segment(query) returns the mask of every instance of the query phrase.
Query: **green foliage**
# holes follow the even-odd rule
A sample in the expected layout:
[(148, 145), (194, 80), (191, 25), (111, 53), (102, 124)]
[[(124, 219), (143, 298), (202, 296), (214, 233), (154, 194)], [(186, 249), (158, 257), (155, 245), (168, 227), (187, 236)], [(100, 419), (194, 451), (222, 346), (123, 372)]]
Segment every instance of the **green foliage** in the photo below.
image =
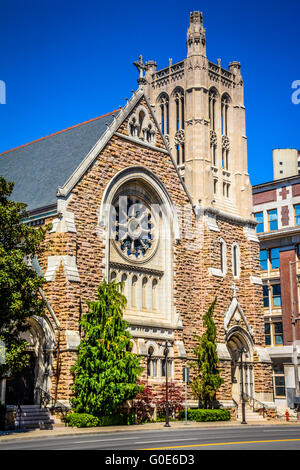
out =
[[(229, 410), (219, 409), (188, 409), (187, 412), (187, 419), (191, 421), (203, 422), (208, 421), (228, 421), (231, 419), (230, 412)], [(184, 419), (185, 417), (185, 410), (180, 411), (180, 419)]]
[(79, 346), (78, 353), (78, 358), (72, 369), (74, 376), (74, 396), (72, 403), (75, 412), (91, 414), (98, 417), (111, 415), (127, 401), (134, 398), (142, 390), (142, 386), (137, 384), (137, 379), (142, 371), (139, 357), (131, 352), (131, 334), (126, 330), (127, 324), (122, 317), (126, 304), (126, 299), (122, 292), (123, 284), (121, 283), (103, 281), (99, 286), (97, 294), (97, 301), (87, 302), (89, 308), (87, 314), (83, 315), (81, 322), (85, 335)]
[(81, 428), (84, 427), (112, 426), (119, 425), (131, 425), (136, 423), (135, 415), (132, 413), (120, 413), (113, 415), (98, 417), (85, 413), (81, 413), (71, 412), (66, 416), (65, 420), (68, 426)]
[(217, 299), (215, 298), (203, 318), (203, 323), (206, 328), (206, 330), (202, 336), (196, 336), (199, 342), (194, 350), (197, 360), (197, 364), (191, 364), (191, 367), (195, 369), (197, 374), (191, 385), (194, 396), (200, 399), (205, 408), (210, 408), (216, 396), (216, 393), (224, 381), (221, 377), (218, 365), (219, 365), (219, 360), (216, 349), (216, 340), (217, 332), (215, 324), (213, 320), (213, 315), (215, 304)]
[(31, 268), (30, 263), (35, 256), (42, 253), (42, 243), (45, 238), (48, 227), (35, 229), (22, 222), (29, 215), (25, 212), (26, 204), (10, 200), (14, 184), (0, 177), (0, 303), (1, 307), (0, 326), (0, 340), (4, 341), (6, 348), (6, 364), (0, 364), (0, 377), (5, 375), (10, 370), (13, 374), (28, 364), (29, 356), (25, 353), (26, 343), (20, 339), (20, 333), (28, 329), (28, 318), (34, 315), (42, 315), (45, 307), (44, 301), (39, 294), (39, 288), (43, 286), (44, 279)]
[(105, 426), (126, 425), (132, 425), (137, 424), (136, 421), (135, 414), (133, 413), (129, 413), (123, 412), (125, 413), (120, 413), (113, 415), (106, 416), (102, 416), (99, 420), (99, 425), (101, 426)]
[(65, 420), (68, 426), (72, 427), (76, 427), (80, 428), (85, 427), (94, 427), (99, 425), (99, 420), (98, 418), (86, 413), (70, 413), (66, 416)]

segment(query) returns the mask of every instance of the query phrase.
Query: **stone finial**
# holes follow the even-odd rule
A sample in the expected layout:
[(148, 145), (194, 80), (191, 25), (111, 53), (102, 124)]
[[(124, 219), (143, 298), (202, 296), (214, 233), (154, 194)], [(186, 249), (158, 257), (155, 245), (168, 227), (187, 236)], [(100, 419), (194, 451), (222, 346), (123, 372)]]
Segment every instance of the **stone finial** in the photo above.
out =
[(146, 80), (144, 76), (144, 72), (145, 72), (147, 68), (146, 65), (143, 61), (143, 58), (141, 54), (139, 57), (139, 60), (133, 63), (134, 66), (136, 66), (139, 72), (139, 77), (137, 81), (138, 81), (139, 86), (146, 84)]

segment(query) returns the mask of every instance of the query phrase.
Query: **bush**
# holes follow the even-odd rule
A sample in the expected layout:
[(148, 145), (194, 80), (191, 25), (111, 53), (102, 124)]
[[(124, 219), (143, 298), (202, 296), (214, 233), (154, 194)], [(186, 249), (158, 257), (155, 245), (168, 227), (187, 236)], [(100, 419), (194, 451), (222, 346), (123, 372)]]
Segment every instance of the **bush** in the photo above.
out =
[(69, 413), (66, 417), (66, 422), (68, 426), (81, 428), (84, 427), (92, 427), (99, 426), (99, 418), (95, 417), (92, 415), (84, 413)]
[(135, 414), (131, 413), (121, 413), (119, 414), (106, 416), (102, 416), (99, 420), (99, 425), (102, 426), (124, 425), (129, 425), (136, 424)]
[(104, 416), (100, 418), (94, 416), (90, 414), (84, 413), (77, 413), (71, 412), (66, 417), (66, 422), (68, 426), (81, 428), (84, 427), (109, 426), (116, 425), (128, 425), (135, 424), (135, 417), (133, 413), (122, 413), (114, 415)]
[[(203, 422), (212, 421), (228, 421), (231, 419), (230, 412), (229, 410), (219, 409), (188, 409), (187, 412), (187, 419), (191, 421)], [(181, 411), (180, 412), (180, 419), (184, 419), (185, 417), (185, 411), (183, 410)]]

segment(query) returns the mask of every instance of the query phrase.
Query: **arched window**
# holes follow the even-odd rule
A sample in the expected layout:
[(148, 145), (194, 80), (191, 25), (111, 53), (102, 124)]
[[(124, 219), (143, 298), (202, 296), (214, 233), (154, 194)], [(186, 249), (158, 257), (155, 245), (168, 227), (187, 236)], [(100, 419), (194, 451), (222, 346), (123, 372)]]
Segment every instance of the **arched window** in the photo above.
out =
[(235, 242), (232, 246), (232, 272), (234, 277), (239, 277), (240, 275), (240, 252), (239, 245), (236, 243)]
[(148, 308), (147, 303), (147, 290), (148, 280), (145, 276), (142, 281), (142, 309), (145, 310)]
[(183, 165), (185, 162), (185, 139), (184, 135), (185, 115), (185, 105), (184, 90), (178, 86), (173, 92), (172, 95), (175, 105), (175, 139), (177, 165)]
[(152, 309), (153, 311), (157, 310), (157, 287), (158, 283), (157, 279), (153, 279), (152, 284)]
[(137, 282), (138, 280), (136, 275), (135, 274), (132, 278), (131, 289), (131, 304), (132, 308), (136, 308), (137, 306)]
[(111, 276), (110, 277), (111, 281), (115, 281), (114, 280), (116, 281), (116, 273), (114, 270), (112, 273), (111, 271)]
[(213, 130), (215, 130), (216, 118), (216, 102), (218, 95), (218, 93), (216, 89), (215, 88), (211, 88), (209, 91), (209, 112), (210, 128)]
[(169, 99), (168, 94), (164, 93), (159, 96), (158, 100), (160, 112), (160, 116), (161, 132), (168, 135), (169, 133)]
[(226, 274), (227, 268), (227, 261), (226, 248), (226, 244), (224, 240), (222, 239), (221, 238), (219, 247), (220, 249), (220, 269), (223, 274)]
[(153, 358), (154, 349), (151, 345), (148, 349), (147, 364), (147, 376), (150, 377), (157, 377), (157, 359), (155, 358)]
[(176, 118), (175, 127), (176, 131), (181, 130), (179, 129), (184, 129), (184, 122), (185, 116), (184, 118), (185, 113), (184, 98), (184, 91), (183, 89), (178, 87), (173, 91), (173, 95), (175, 104), (175, 114)]
[(227, 136), (228, 134), (228, 110), (230, 101), (230, 97), (226, 94), (225, 93), (222, 97), (221, 102), (221, 134)]

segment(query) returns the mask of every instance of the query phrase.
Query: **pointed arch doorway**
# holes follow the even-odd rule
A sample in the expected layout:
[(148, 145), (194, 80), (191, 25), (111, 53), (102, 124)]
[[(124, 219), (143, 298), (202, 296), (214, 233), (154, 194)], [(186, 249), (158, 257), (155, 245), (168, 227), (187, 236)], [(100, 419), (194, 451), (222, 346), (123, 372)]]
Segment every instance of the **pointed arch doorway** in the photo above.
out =
[[(228, 335), (226, 345), (231, 357), (231, 373), (232, 393), (232, 397), (237, 403), (241, 403), (242, 383), (244, 392), (249, 397), (254, 397), (254, 384), (253, 361), (253, 351), (252, 344), (247, 334), (241, 327), (240, 329), (235, 329)], [(244, 352), (242, 354), (241, 352), (243, 348)]]

